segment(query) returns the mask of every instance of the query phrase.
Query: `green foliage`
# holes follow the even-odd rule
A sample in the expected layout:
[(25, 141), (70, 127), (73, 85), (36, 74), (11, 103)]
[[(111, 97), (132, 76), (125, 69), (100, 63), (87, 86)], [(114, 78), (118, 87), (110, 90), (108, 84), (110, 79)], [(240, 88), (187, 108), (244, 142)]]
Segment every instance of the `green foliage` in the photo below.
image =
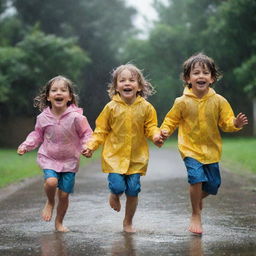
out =
[(42, 84), (42, 81), (46, 81), (50, 78), (59, 74), (65, 74), (73, 80), (77, 80), (81, 72), (81, 70), (89, 61), (89, 59), (82, 49), (77, 46), (74, 38), (63, 39), (54, 35), (46, 35), (42, 32), (37, 30), (32, 30), (32, 32), (25, 37), (22, 41), (17, 44), (17, 47), (23, 50), (26, 54), (24, 61), (29, 68), (30, 72), (30, 79), (35, 81), (38, 80), (37, 84)]
[[(54, 76), (61, 74), (66, 76), (75, 81), (78, 81), (82, 69), (89, 62), (89, 58), (83, 50), (76, 45), (76, 40), (73, 38), (65, 39), (51, 35), (47, 35), (35, 29), (29, 33), (14, 47), (0, 47), (0, 79), (2, 82), (0, 85), (0, 102), (2, 102), (3, 115), (10, 116), (21, 114), (31, 114), (32, 110), (32, 103), (34, 98), (43, 84)], [(15, 99), (15, 105), (13, 105), (13, 99)]]
[(256, 55), (253, 55), (251, 58), (246, 61), (242, 63), (242, 65), (234, 70), (234, 74), (237, 78), (238, 82), (246, 84), (245, 85), (244, 89), (252, 99), (256, 97), (256, 77), (255, 73), (256, 67)]
[(8, 16), (2, 20), (0, 20), (0, 46), (5, 47), (15, 46), (15, 45), (18, 41), (22, 40), (24, 31), (24, 27), (23, 27), (21, 22), (17, 17), (13, 16)]
[(22, 62), (23, 56), (24, 58), (24, 53), (21, 49), (13, 47), (0, 47), (0, 103), (2, 103), (6, 102), (10, 99), (11, 91), (11, 85), (17, 78), (18, 77), (23, 76), (24, 69), (24, 65)]

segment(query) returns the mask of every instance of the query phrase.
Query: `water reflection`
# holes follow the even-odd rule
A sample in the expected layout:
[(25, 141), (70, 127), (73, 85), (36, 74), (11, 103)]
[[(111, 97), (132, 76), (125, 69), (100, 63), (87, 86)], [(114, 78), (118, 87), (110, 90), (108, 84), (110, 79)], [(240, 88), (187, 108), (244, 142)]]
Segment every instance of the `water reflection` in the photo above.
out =
[(202, 246), (202, 237), (200, 236), (191, 235), (191, 238), (189, 242), (189, 256), (203, 256), (204, 254)]
[(132, 234), (122, 233), (122, 239), (119, 240), (114, 242), (112, 245), (111, 255), (114, 256), (136, 256), (136, 250), (134, 246), (134, 242), (133, 238), (134, 234)]
[(45, 235), (40, 238), (41, 252), (41, 256), (68, 256), (68, 252), (66, 247), (64, 238), (64, 234), (60, 232), (54, 232), (53, 234), (49, 234)]

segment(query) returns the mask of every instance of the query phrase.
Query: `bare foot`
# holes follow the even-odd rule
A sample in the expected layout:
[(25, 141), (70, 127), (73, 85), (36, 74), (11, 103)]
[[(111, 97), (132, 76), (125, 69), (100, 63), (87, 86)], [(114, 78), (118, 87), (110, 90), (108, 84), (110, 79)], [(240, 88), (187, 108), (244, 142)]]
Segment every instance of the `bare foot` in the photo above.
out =
[(112, 208), (116, 211), (119, 212), (121, 208), (121, 205), (119, 196), (111, 193), (109, 197), (109, 203), (111, 207)]
[(47, 201), (42, 211), (42, 214), (41, 215), (44, 221), (50, 221), (51, 219), (54, 206), (54, 205), (49, 203), (48, 200)]
[(123, 227), (123, 231), (129, 233), (136, 233), (136, 229), (132, 227), (134, 226), (130, 225), (125, 225), (124, 223)]
[(66, 227), (59, 223), (55, 223), (55, 227), (56, 231), (61, 232), (69, 232), (70, 230)]
[(200, 235), (204, 232), (203, 231), (201, 223), (201, 216), (199, 215), (192, 215), (191, 218), (191, 220), (188, 230), (194, 234)]

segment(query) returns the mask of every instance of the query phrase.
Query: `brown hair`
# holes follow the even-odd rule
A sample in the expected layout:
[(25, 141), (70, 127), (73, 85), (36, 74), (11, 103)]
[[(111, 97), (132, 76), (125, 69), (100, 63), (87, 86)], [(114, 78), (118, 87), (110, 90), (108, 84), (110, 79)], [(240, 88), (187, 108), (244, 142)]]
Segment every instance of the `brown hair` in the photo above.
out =
[(76, 106), (78, 103), (78, 97), (75, 93), (75, 86), (72, 81), (67, 78), (63, 76), (60, 75), (53, 78), (46, 83), (40, 91), (39, 95), (34, 98), (34, 107), (38, 107), (40, 111), (42, 111), (49, 106), (51, 107), (51, 103), (46, 99), (48, 98), (50, 89), (54, 82), (59, 81), (63, 81), (68, 88), (71, 97), (71, 101), (68, 102), (67, 105), (75, 104)]
[(202, 53), (199, 53), (192, 56), (183, 63), (183, 72), (181, 75), (181, 79), (185, 82), (185, 86), (187, 86), (191, 89), (191, 85), (187, 84), (187, 81), (189, 78), (191, 70), (194, 68), (196, 63), (203, 67), (207, 67), (209, 70), (214, 81), (214, 83), (219, 80), (222, 76), (222, 75), (218, 68), (215, 64), (213, 59), (207, 56)]
[(112, 99), (113, 96), (118, 93), (116, 90), (117, 84), (117, 80), (122, 71), (126, 69), (130, 71), (138, 80), (139, 86), (141, 89), (141, 91), (137, 92), (139, 93), (137, 94), (146, 99), (149, 96), (153, 95), (155, 92), (154, 88), (149, 81), (147, 81), (143, 75), (141, 70), (136, 67), (135, 65), (128, 63), (129, 64), (122, 65), (113, 70), (112, 74), (112, 79), (110, 83), (108, 85), (108, 91), (107, 89), (110, 98)]

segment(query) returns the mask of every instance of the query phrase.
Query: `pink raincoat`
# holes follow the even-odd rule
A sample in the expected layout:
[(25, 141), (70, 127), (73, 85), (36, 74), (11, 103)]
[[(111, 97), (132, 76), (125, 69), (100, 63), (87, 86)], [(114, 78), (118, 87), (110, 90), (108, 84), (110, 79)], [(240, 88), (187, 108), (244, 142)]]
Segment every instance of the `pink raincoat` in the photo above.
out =
[(79, 161), (83, 143), (86, 143), (91, 136), (92, 130), (85, 116), (83, 116), (83, 110), (73, 104), (69, 106), (63, 114), (58, 118), (54, 115), (52, 113), (49, 107), (45, 109), (42, 113), (38, 115), (34, 131), (29, 134), (26, 139), (18, 148), (23, 148), (27, 151), (30, 151), (36, 148), (41, 144), (38, 153), (37, 162), (42, 169), (52, 169), (58, 172), (77, 172), (79, 167)]

